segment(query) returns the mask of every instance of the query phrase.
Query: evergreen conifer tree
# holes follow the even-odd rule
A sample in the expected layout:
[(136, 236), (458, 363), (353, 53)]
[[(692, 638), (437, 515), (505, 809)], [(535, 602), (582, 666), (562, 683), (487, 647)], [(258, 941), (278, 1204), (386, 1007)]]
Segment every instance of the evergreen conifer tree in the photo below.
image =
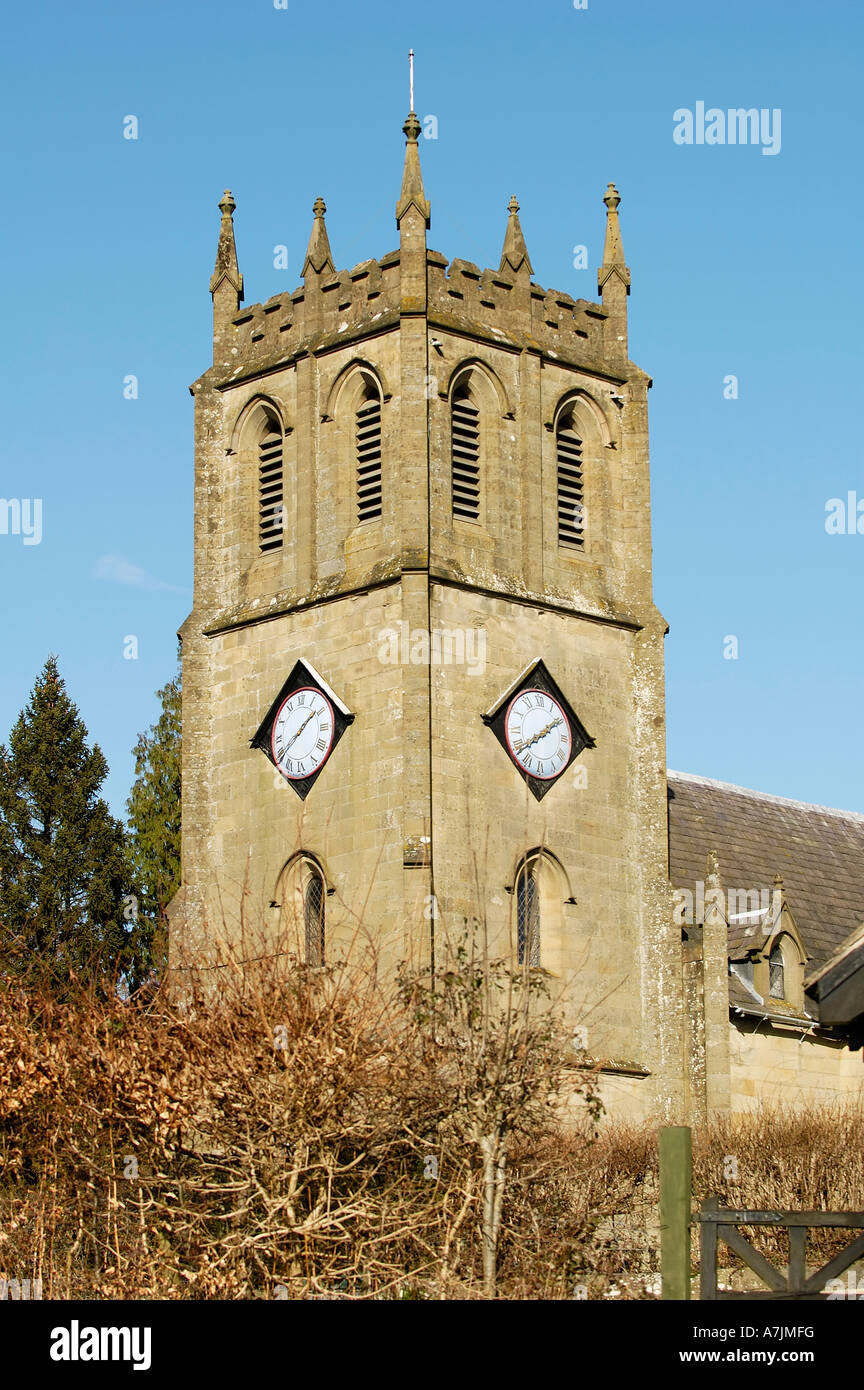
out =
[(167, 923), (166, 908), (180, 884), (181, 783), (181, 678), (179, 673), (157, 693), (161, 703), (161, 715), (148, 732), (141, 734), (134, 749), (136, 779), (127, 804), (130, 861), (137, 900), (139, 919), (145, 923), (155, 945), (154, 962), (164, 954), (164, 942)]
[(99, 746), (88, 747), (88, 732), (60, 677), (56, 659), (51, 655), (37, 679), (27, 705), (11, 731), (8, 746), (0, 744), (0, 972), (18, 974), (42, 970), (56, 982), (67, 981), (72, 973), (92, 979), (127, 971), (136, 949), (135, 933), (122, 915), (128, 879), (124, 829), (98, 794), (109, 769)]

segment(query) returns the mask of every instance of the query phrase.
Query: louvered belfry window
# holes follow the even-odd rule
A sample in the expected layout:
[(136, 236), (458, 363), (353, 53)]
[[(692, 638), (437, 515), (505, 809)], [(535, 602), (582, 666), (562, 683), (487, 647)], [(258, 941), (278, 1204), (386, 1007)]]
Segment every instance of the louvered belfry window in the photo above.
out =
[(380, 396), (375, 392), (367, 396), (356, 412), (357, 490), (357, 503), (358, 523), (382, 517), (382, 428)]
[(266, 553), (280, 548), (283, 543), (284, 500), (283, 495), (283, 440), (281, 432), (271, 426), (261, 439), (258, 448), (259, 470), (259, 538), (260, 550)]
[(585, 522), (583, 491), (583, 474), (582, 441), (574, 431), (572, 417), (567, 416), (559, 425), (556, 433), (557, 453), (557, 507), (559, 544), (579, 548), (584, 548)]
[(323, 966), (325, 958), (325, 893), (323, 879), (317, 871), (311, 872), (305, 887), (304, 896), (305, 953), (307, 966)]
[(480, 497), (480, 445), (479, 412), (464, 389), (453, 398), (451, 410), (452, 462), (452, 516), (468, 520), (479, 519)]

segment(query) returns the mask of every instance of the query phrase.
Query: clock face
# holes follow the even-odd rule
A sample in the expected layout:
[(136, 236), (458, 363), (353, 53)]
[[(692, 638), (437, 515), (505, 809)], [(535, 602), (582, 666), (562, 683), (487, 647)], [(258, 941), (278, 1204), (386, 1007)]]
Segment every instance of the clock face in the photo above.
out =
[(355, 716), (306, 659), (299, 657), (250, 742), (250, 747), (260, 750), (276, 768), (284, 782), (301, 800), (305, 800)]
[(573, 749), (573, 742), (569, 719), (561, 703), (545, 690), (530, 687), (520, 691), (511, 701), (505, 714), (504, 731), (509, 752), (519, 767), (531, 777), (546, 781), (556, 779), (570, 760)]
[(333, 705), (321, 691), (311, 686), (303, 686), (293, 690), (283, 701), (274, 716), (270, 735), (272, 760), (284, 777), (292, 781), (300, 781), (314, 775), (324, 766), (333, 745), (335, 721)]
[(569, 766), (586, 749), (595, 748), (595, 742), (542, 660), (538, 658), (526, 668), (481, 718), (504, 750), (536, 799), (541, 801), (563, 777)]

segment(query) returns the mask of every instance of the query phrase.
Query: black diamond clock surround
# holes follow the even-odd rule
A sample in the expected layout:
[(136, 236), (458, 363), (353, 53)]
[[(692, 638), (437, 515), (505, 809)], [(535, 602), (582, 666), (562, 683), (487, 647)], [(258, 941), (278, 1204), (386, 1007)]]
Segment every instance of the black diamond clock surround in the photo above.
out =
[(250, 747), (261, 749), (301, 799), (305, 799), (355, 716), (339, 699), (311, 664), (299, 658), (250, 743)]
[(547, 794), (581, 752), (596, 745), (541, 659), (537, 659), (528, 666), (482, 717), (538, 801)]

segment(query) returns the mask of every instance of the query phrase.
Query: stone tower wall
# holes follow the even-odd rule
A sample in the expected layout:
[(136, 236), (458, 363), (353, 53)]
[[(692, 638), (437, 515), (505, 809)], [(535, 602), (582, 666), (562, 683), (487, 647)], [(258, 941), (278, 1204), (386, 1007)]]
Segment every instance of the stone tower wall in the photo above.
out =
[[(545, 899), (542, 965), (574, 1024), (586, 1027), (589, 1053), (620, 1065), (631, 1089), (644, 1082), (659, 1112), (674, 1118), (682, 1099), (680, 932), (672, 925), (667, 871), (663, 636), (666, 626), (652, 599), (646, 375), (626, 358), (625, 266), (617, 253), (617, 201), (607, 196), (612, 236), (602, 306), (546, 290), (532, 280), (513, 207), (501, 270), (484, 270), (425, 248), (426, 204), (410, 143), (399, 210), (400, 250), (345, 272), (334, 271), (319, 210), (301, 289), (238, 312), (231, 200), (225, 203), (215, 286), (214, 365), (196, 384), (195, 599), (184, 630), (183, 888), (174, 909), (173, 945), (205, 953), (217, 929), (238, 933), (242, 919), (273, 925), (280, 870), (298, 849), (318, 857), (327, 877), (328, 949), (339, 952), (368, 933), (388, 968), (405, 957), (421, 963), (474, 917), (485, 919), (493, 952), (510, 948), (515, 879), (520, 854), (543, 846), (558, 886)], [(595, 741), (539, 803), (480, 718), (528, 663), (541, 657)], [(356, 717), (304, 803), (249, 742), (297, 658), (309, 660)], [(450, 485), (450, 402), (454, 388), (468, 379), (482, 408), (481, 513), (477, 523), (453, 518)], [(354, 506), (353, 400), (359, 372), (378, 383), (382, 399), (383, 516), (358, 526)], [(583, 553), (558, 545), (555, 427), (563, 407), (573, 406), (584, 446), (587, 537)], [(284, 428), (286, 532), (281, 550), (258, 554), (255, 437), (264, 410)], [(411, 634), (443, 631), (473, 642), (472, 659), (421, 662), (412, 657)], [(398, 660), (382, 657), (387, 632), (399, 634)]]

